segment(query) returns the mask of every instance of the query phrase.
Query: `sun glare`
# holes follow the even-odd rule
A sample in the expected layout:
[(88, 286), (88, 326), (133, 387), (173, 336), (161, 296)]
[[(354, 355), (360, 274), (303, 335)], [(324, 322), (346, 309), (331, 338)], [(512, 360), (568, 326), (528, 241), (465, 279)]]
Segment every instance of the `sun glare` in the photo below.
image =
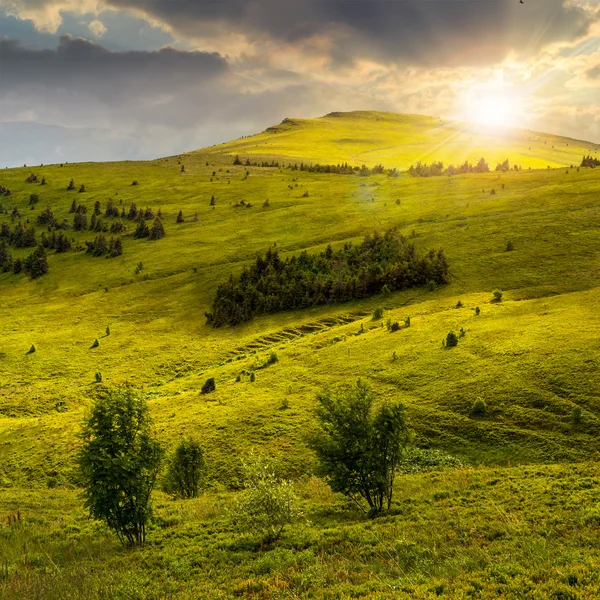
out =
[(465, 119), (478, 124), (493, 127), (518, 127), (522, 112), (519, 99), (507, 86), (500, 84), (486, 85), (478, 84), (469, 90), (463, 103), (463, 112)]
[(501, 96), (483, 96), (478, 99), (473, 104), (470, 111), (471, 115), (470, 119), (480, 124), (500, 127), (504, 127), (514, 125), (514, 123), (517, 111), (513, 104), (511, 99)]

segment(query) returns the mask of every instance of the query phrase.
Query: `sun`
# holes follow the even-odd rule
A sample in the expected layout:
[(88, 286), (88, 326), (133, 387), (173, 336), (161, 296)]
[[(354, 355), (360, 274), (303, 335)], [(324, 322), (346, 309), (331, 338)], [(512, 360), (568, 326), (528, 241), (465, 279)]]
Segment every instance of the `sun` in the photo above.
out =
[(517, 114), (517, 110), (513, 103), (516, 100), (500, 95), (496, 96), (488, 95), (484, 95), (473, 99), (469, 108), (470, 120), (483, 125), (498, 127), (506, 127), (515, 125)]
[(518, 127), (521, 119), (522, 109), (520, 99), (514, 91), (508, 86), (494, 82), (493, 84), (478, 84), (471, 87), (464, 96), (462, 112), (466, 120), (482, 125), (495, 128)]

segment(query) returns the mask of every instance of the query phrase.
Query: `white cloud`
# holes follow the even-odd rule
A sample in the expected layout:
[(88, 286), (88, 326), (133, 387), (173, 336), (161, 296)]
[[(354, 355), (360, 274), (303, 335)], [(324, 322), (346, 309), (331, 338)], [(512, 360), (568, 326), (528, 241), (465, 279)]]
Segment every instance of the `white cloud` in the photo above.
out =
[(93, 20), (95, 21), (90, 22), (88, 26), (91, 35), (95, 38), (99, 38), (103, 37), (107, 30), (102, 22), (98, 20)]

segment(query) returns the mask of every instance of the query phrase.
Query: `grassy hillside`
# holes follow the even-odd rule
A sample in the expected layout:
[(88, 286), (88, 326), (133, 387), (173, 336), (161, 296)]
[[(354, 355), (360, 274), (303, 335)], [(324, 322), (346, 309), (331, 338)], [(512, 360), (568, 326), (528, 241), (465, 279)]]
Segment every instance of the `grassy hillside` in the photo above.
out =
[[(97, 259), (83, 251), (49, 255), (49, 274), (32, 281), (24, 274), (0, 273), (0, 518), (22, 507), (29, 525), (16, 531), (0, 525), (0, 534), (10, 541), (0, 558), (0, 592), (7, 597), (82, 597), (81, 589), (95, 589), (96, 598), (202, 597), (212, 588), (211, 597), (357, 597), (434, 597), (438, 585), (447, 597), (472, 595), (517, 597), (523, 585), (539, 586), (541, 599), (550, 590), (575, 589), (574, 581), (597, 593), (596, 560), (579, 547), (597, 543), (596, 520), (586, 513), (597, 501), (596, 465), (505, 468), (509, 465), (597, 460), (600, 428), (599, 263), (600, 169), (546, 169), (546, 165), (578, 163), (592, 146), (566, 139), (558, 157), (558, 139), (543, 135), (531, 155), (532, 170), (526, 169), (523, 138), (488, 139), (488, 161), (523, 158), (524, 171), (429, 178), (316, 174), (285, 169), (233, 166), (232, 154), (358, 164), (407, 165), (429, 147), (427, 158), (452, 162), (479, 158), (483, 145), (460, 158), (439, 142), (443, 127), (421, 118), (368, 113), (285, 124), (285, 133), (266, 133), (227, 145), (155, 161), (40, 166), (0, 171), (0, 183), (13, 193), (1, 199), (0, 224), (16, 225), (10, 215), (15, 206), (30, 223), (49, 205), (58, 220), (69, 219), (72, 199), (87, 206), (89, 217), (97, 200), (104, 212), (108, 199), (127, 211), (131, 203), (162, 212), (166, 234), (162, 240), (133, 239), (134, 224), (124, 218), (123, 256)], [(98, 389), (128, 382), (148, 398), (158, 434), (168, 449), (187, 433), (199, 434), (205, 446), (215, 495), (185, 506), (162, 498), (154, 545), (138, 555), (121, 553), (110, 538), (92, 539), (97, 527), (83, 520), (73, 483), (73, 460), (80, 421)], [(435, 290), (416, 289), (345, 303), (262, 317), (236, 327), (212, 329), (204, 322), (217, 286), (270, 247), (287, 257), (304, 250), (318, 252), (390, 227), (397, 227), (422, 250), (443, 248), (451, 265), (451, 283)], [(315, 393), (324, 385), (348, 382), (367, 378), (380, 398), (399, 398), (405, 403), (418, 446), (440, 448), (484, 469), (401, 480), (397, 511), (389, 521), (365, 522), (312, 480), (314, 460), (304, 441), (312, 426)], [(312, 526), (297, 531), (276, 553), (254, 558), (256, 547), (234, 536), (221, 508), (240, 481), (241, 458), (252, 448), (280, 458), (288, 474), (299, 480)], [(390, 334), (384, 323), (411, 316), (411, 328)], [(182, 556), (201, 541), (206, 554), (194, 566)], [(447, 332), (465, 330), (456, 349), (441, 347)], [(482, 397), (490, 410), (484, 418), (472, 416), (473, 401)], [(199, 391), (207, 377), (216, 378), (217, 392), (204, 397)], [(340, 149), (332, 150), (329, 122), (339, 124)], [(412, 130), (412, 147), (398, 147), (398, 131)], [(68, 231), (82, 246), (98, 233)], [(278, 354), (278, 363), (259, 369), (271, 351)], [(93, 574), (99, 556), (109, 557), (106, 567)], [(505, 292), (501, 303), (490, 302), (496, 287)], [(523, 567), (513, 557), (521, 552), (532, 559)], [(322, 590), (339, 578), (341, 584), (328, 596)], [(25, 182), (33, 172), (48, 185)], [(74, 510), (59, 527), (53, 517)], [(32, 249), (11, 249), (15, 257), (25, 257)], [(372, 320), (372, 311), (382, 306), (384, 319)], [(571, 490), (571, 504), (561, 504), (565, 488)], [(376, 140), (370, 160), (365, 146), (368, 139)], [(28, 199), (35, 192), (41, 199), (31, 210)], [(173, 542), (175, 550), (165, 559), (164, 547)], [(582, 420), (573, 420), (573, 409), (581, 408)], [(450, 551), (460, 540), (464, 553)], [(43, 577), (54, 563), (56, 575)], [(118, 564), (118, 578), (107, 566)], [(175, 223), (180, 209), (186, 221)], [(200, 579), (187, 585), (189, 573)], [(65, 189), (73, 177), (76, 190)]]
[(294, 162), (344, 163), (372, 166), (382, 164), (388, 168), (396, 167), (404, 170), (417, 162), (443, 161), (445, 165), (464, 163), (466, 159), (475, 164), (482, 156), (489, 162), (492, 169), (505, 159), (524, 168), (540, 168), (566, 166), (580, 163), (583, 154), (597, 155), (600, 146), (588, 142), (527, 130), (496, 128), (468, 123), (448, 121), (426, 116), (376, 112), (357, 111), (349, 113), (333, 113), (317, 119), (286, 119), (280, 124), (269, 128), (260, 134), (237, 140), (215, 147), (215, 151), (250, 157), (258, 156), (264, 159), (279, 158)]
[(157, 517), (144, 550), (124, 550), (105, 529), (87, 519), (76, 493), (69, 490), (20, 491), (8, 490), (0, 494), (0, 515), (14, 514), (20, 507), (22, 523), (0, 529), (0, 598), (11, 600), (58, 600), (110, 598), (136, 600), (227, 598), (401, 599), (405, 600), (482, 598), (593, 599), (600, 595), (598, 548), (600, 518), (597, 464), (446, 472), (404, 477), (390, 516), (368, 519), (330, 492), (319, 480), (311, 479), (296, 484), (307, 519), (288, 531), (274, 548), (262, 548), (256, 538), (235, 532), (227, 515), (234, 494), (210, 493), (199, 499), (175, 502), (157, 494)]

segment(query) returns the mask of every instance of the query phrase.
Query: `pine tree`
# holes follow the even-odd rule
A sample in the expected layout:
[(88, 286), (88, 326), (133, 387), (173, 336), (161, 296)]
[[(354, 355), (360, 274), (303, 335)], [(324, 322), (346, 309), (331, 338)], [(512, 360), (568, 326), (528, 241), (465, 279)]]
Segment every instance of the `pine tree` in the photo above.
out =
[(42, 246), (38, 246), (24, 261), (24, 269), (30, 276), (33, 279), (40, 277), (48, 272), (48, 265), (46, 251)]
[(67, 188), (68, 191), (75, 189), (75, 186), (74, 181), (75, 180), (71, 179)]
[(163, 225), (160, 218), (156, 217), (152, 228), (149, 236), (151, 240), (158, 240), (164, 237), (165, 234)]
[(143, 218), (139, 218), (137, 222), (137, 226), (133, 236), (136, 238), (145, 238), (150, 236), (150, 231), (146, 222)]
[(176, 222), (179, 223), (183, 223), (184, 221), (184, 219), (182, 211), (180, 210), (177, 217)]
[(77, 203), (75, 199), (74, 199), (69, 210), (69, 213), (76, 213), (77, 209)]
[(96, 201), (94, 207), (94, 214), (96, 215), (100, 215), (101, 213), (101, 206), (100, 201)]

